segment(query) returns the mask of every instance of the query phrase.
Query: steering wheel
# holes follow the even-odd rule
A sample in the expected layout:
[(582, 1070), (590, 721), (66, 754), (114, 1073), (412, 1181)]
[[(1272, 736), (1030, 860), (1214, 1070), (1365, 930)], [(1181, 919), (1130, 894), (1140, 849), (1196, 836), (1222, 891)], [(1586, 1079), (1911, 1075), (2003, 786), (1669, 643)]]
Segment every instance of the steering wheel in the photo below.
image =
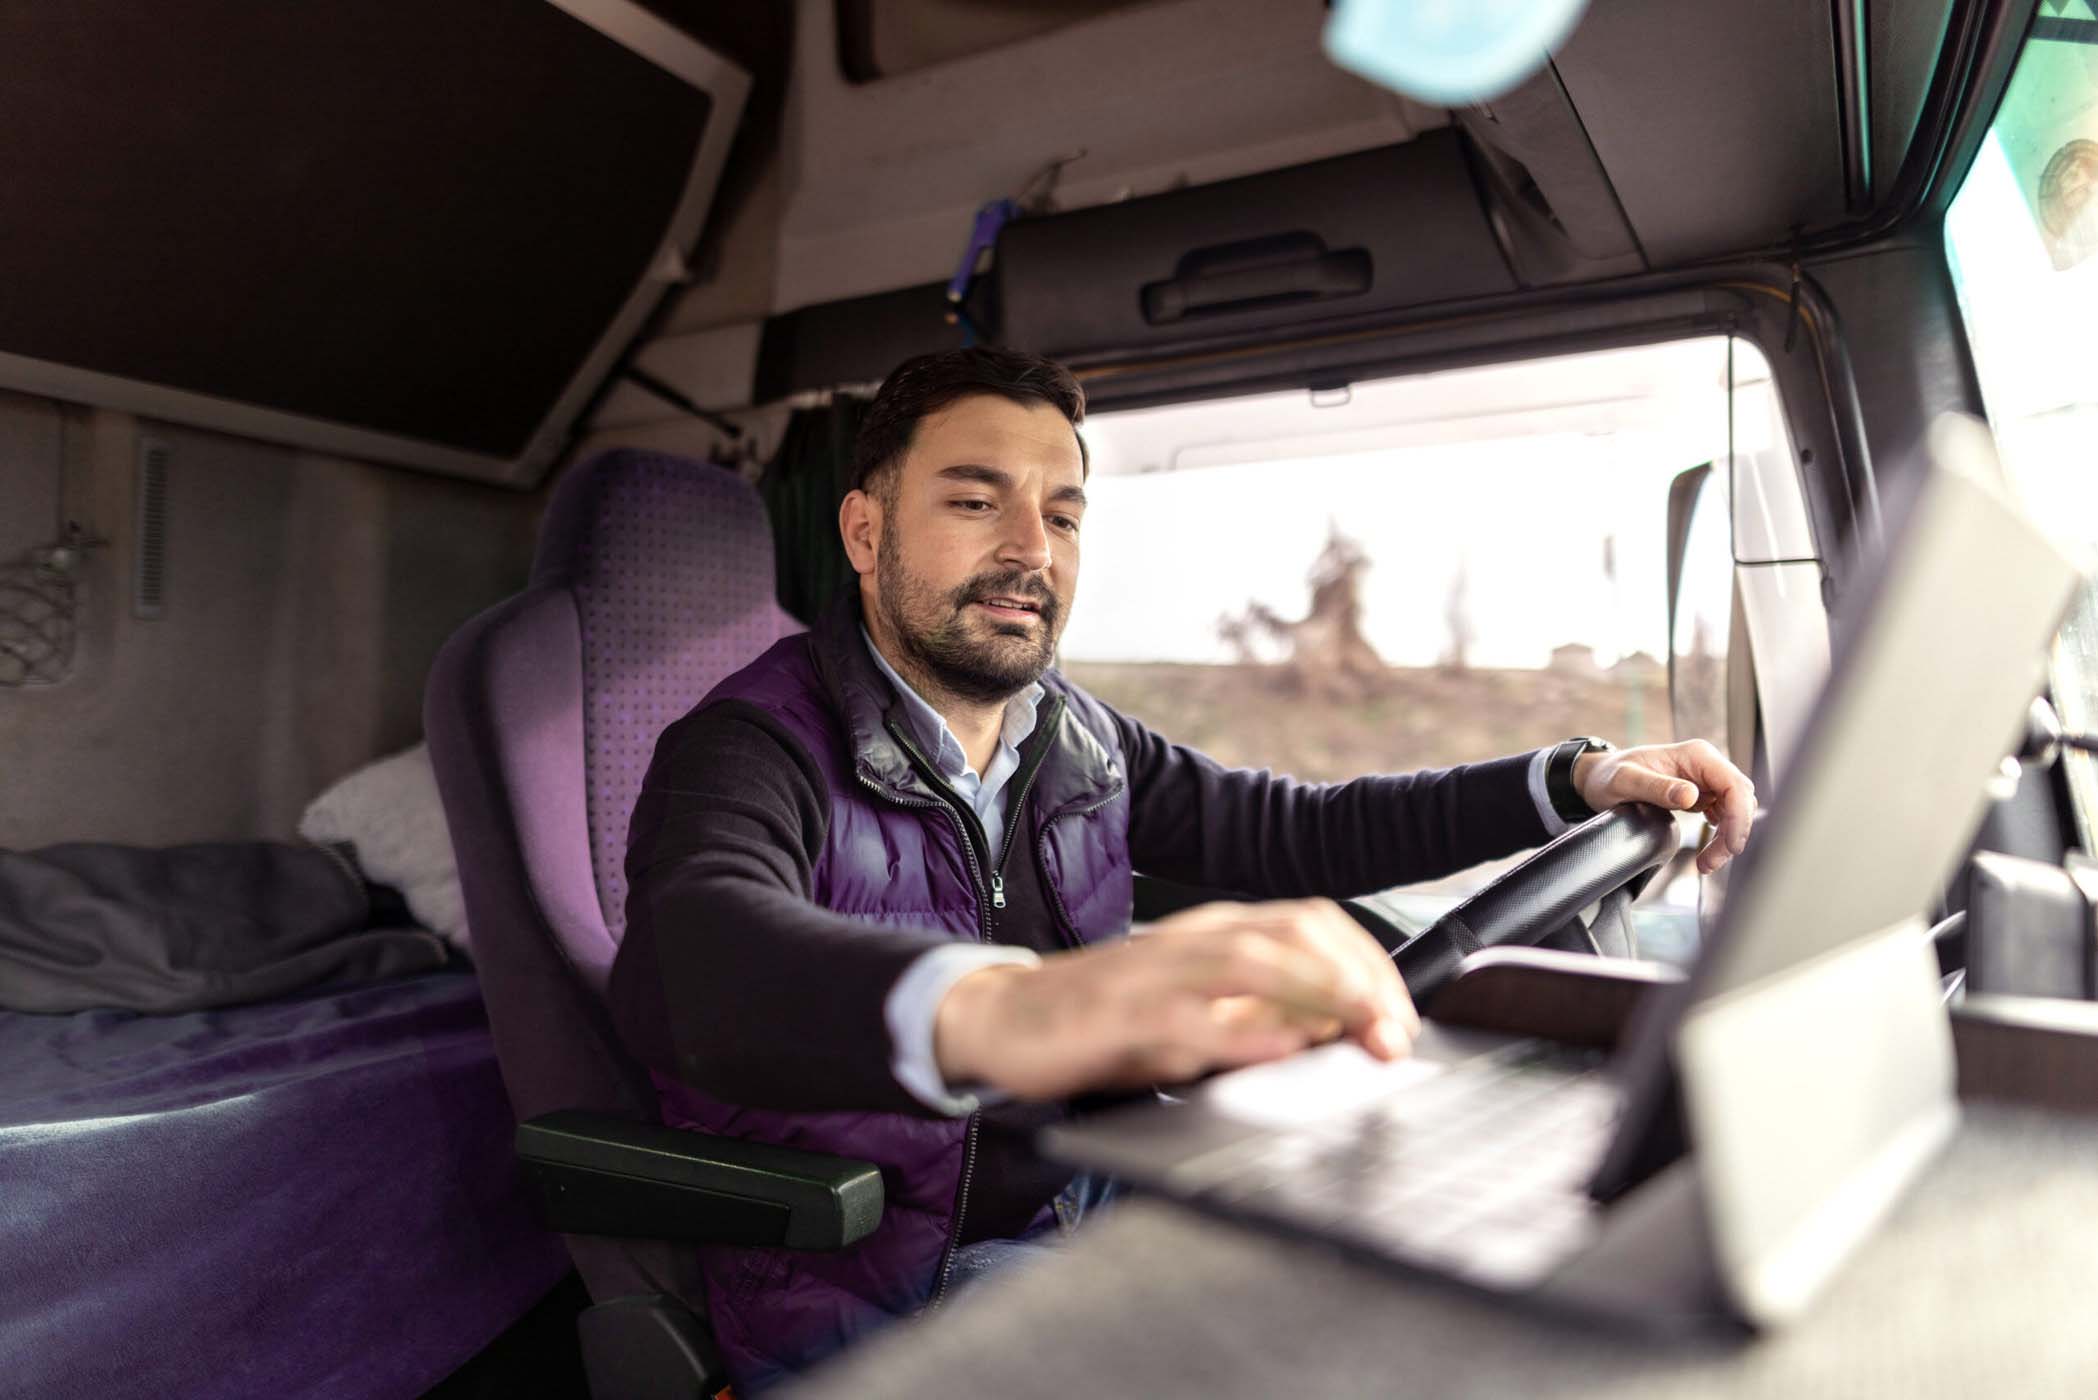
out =
[(1577, 950), (1602, 952), (1577, 916), (1585, 909), (1623, 890), (1626, 903), (1655, 871), (1680, 849), (1675, 818), (1659, 807), (1636, 803), (1613, 808), (1567, 831), (1463, 901), (1392, 954), (1416, 1004), (1425, 1007), (1471, 953), (1494, 946), (1555, 944), (1571, 930)]

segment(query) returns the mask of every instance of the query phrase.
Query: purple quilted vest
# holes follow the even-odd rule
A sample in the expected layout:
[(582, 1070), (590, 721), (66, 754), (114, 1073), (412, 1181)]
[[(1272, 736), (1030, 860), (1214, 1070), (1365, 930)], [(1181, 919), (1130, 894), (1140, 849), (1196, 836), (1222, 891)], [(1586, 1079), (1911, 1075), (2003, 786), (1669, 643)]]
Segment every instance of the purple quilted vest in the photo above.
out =
[[(704, 1252), (710, 1321), (731, 1373), (746, 1388), (762, 1387), (891, 1320), (939, 1303), (966, 1194), (976, 1120), (920, 1118), (883, 1112), (787, 1113), (724, 1104), (666, 1076), (656, 1075), (663, 1117), (671, 1125), (872, 1160), (883, 1172), (886, 1209), (878, 1229), (855, 1246), (835, 1253), (720, 1247)], [(983, 925), (976, 882), (956, 820), (914, 769), (890, 728), (903, 714), (861, 641), (857, 598), (847, 597), (808, 634), (785, 639), (713, 690), (701, 705), (739, 699), (768, 709), (797, 737), (825, 778), (831, 801), (827, 842), (813, 865), (813, 899), (832, 910), (874, 922), (944, 930), (956, 939), (977, 939)], [(1051, 671), (1038, 722), (1058, 726), (1022, 811), (1018, 812), (1063, 936), (1074, 945), (1126, 934), (1132, 910), (1132, 874), (1128, 848), (1129, 803), (1117, 733), (1102, 706)]]

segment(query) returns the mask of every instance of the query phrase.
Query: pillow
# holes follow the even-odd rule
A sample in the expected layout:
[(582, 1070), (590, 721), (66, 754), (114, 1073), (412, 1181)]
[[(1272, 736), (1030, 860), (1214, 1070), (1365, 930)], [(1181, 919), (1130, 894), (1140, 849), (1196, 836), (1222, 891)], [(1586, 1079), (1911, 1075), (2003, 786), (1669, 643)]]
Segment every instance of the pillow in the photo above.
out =
[(340, 780), (309, 805), (298, 823), (299, 836), (318, 845), (347, 845), (365, 879), (399, 890), (415, 919), (462, 952), (468, 951), (468, 936), (455, 858), (426, 745), (421, 744), (377, 761)]

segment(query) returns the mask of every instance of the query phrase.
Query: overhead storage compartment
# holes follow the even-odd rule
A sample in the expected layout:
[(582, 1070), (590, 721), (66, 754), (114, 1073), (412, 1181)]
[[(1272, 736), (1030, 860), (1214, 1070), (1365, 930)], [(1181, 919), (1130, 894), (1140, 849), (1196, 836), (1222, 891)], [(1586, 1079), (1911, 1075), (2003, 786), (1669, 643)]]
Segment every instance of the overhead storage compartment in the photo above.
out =
[(1518, 285), (1485, 214), (1460, 135), (1443, 128), (1402, 144), (1116, 204), (1011, 222), (998, 237), (993, 274), (1000, 340), (1038, 352), (1079, 359), (1510, 292)]
[(558, 456), (571, 423), (665, 289), (699, 230), (749, 84), (738, 69), (629, 0), (458, 0), (440, 7), (357, 0), (318, 5), (202, 0), (174, 8), (108, 0), (71, 0), (66, 6), (0, 6), (0, 45), (10, 76), (0, 88), (0, 385), (357, 457), (528, 485)]

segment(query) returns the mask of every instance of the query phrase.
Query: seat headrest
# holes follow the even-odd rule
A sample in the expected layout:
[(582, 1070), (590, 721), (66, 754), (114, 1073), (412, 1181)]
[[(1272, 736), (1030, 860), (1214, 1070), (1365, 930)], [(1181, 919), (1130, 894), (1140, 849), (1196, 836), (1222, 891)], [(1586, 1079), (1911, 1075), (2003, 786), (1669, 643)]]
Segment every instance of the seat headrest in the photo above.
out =
[(621, 449), (599, 455), (571, 469), (550, 500), (532, 573), (534, 587), (567, 590), (575, 599), (581, 637), (586, 787), (594, 872), (607, 929), (616, 942), (625, 930), (624, 860), (629, 818), (659, 735), (717, 685), (799, 626), (777, 605), (772, 533), (756, 490), (726, 467), (662, 453)]

